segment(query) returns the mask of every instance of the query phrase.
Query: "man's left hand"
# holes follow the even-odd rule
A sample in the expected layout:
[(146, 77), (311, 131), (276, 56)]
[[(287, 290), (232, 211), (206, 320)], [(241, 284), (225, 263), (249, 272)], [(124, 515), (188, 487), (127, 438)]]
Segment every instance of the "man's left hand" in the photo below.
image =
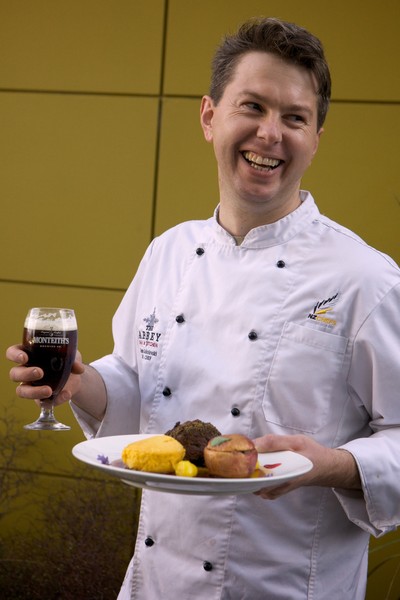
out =
[(264, 488), (255, 493), (265, 499), (275, 499), (301, 486), (320, 486), (347, 489), (361, 489), (361, 480), (356, 462), (352, 454), (344, 449), (333, 449), (325, 447), (305, 435), (275, 435), (269, 434), (253, 440), (258, 452), (262, 453), (289, 450), (305, 456), (313, 463), (313, 468), (307, 473), (275, 487)]

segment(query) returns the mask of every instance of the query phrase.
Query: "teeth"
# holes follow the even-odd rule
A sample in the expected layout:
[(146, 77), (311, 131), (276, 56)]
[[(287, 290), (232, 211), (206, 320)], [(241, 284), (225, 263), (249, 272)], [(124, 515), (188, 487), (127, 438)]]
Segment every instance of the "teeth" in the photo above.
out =
[(273, 168), (278, 166), (281, 162), (279, 159), (265, 158), (252, 152), (247, 151), (243, 153), (244, 158), (255, 165), (261, 165), (264, 167), (268, 167)]

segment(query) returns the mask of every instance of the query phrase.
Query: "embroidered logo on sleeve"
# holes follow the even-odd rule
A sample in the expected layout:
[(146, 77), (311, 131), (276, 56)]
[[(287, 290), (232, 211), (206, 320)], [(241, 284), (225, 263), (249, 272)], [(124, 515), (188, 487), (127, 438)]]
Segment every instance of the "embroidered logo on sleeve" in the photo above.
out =
[(156, 309), (154, 307), (153, 313), (149, 317), (145, 317), (143, 320), (146, 324), (145, 329), (140, 329), (138, 333), (139, 347), (142, 359), (145, 360), (151, 360), (152, 358), (157, 356), (159, 343), (162, 334), (160, 332), (154, 331), (155, 326), (159, 321), (156, 317)]
[(331, 312), (333, 311), (334, 307), (338, 301), (340, 296), (339, 291), (331, 297), (324, 300), (318, 301), (315, 305), (311, 313), (309, 313), (308, 318), (317, 321), (321, 322), (330, 327), (334, 327), (337, 323), (336, 319), (332, 318)]

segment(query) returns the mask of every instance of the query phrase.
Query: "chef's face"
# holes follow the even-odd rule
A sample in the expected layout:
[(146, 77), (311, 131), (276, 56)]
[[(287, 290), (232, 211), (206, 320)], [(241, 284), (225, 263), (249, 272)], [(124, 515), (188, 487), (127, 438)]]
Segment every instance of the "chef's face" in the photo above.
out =
[(317, 131), (317, 101), (316, 84), (312, 74), (305, 68), (291, 64), (270, 53), (260, 52), (250, 52), (241, 56), (231, 80), (227, 85), (221, 99), (216, 105), (208, 95), (203, 98), (201, 108), (201, 122), (206, 140), (213, 143), (218, 166), (221, 212), (236, 206), (239, 210), (256, 212), (265, 223), (277, 220), (295, 209), (299, 204), (299, 193), (301, 178), (310, 164), (317, 149), (322, 129)]

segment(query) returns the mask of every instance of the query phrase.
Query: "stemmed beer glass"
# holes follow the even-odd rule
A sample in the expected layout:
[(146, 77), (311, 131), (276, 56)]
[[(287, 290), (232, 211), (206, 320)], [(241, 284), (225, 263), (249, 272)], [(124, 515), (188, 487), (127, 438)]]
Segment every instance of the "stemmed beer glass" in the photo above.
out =
[(29, 356), (28, 366), (38, 366), (45, 372), (43, 378), (30, 384), (38, 386), (49, 385), (53, 392), (50, 397), (40, 401), (41, 407), (40, 415), (36, 422), (23, 426), (27, 429), (34, 430), (50, 430), (54, 431), (69, 430), (70, 427), (59, 422), (54, 415), (54, 402), (58, 394), (63, 388), (71, 372), (77, 349), (77, 324), (74, 310), (66, 308), (30, 308), (25, 321), (23, 336), (23, 349)]

